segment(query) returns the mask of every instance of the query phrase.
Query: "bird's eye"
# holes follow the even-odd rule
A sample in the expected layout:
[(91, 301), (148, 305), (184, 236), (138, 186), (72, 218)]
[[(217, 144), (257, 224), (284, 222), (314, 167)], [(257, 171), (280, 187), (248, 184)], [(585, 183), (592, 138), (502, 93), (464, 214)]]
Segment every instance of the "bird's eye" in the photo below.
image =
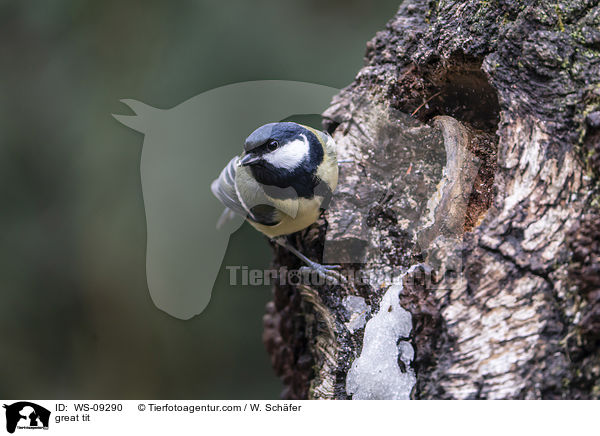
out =
[(274, 151), (279, 145), (278, 141), (274, 140), (270, 140), (267, 144), (267, 149), (270, 151)]

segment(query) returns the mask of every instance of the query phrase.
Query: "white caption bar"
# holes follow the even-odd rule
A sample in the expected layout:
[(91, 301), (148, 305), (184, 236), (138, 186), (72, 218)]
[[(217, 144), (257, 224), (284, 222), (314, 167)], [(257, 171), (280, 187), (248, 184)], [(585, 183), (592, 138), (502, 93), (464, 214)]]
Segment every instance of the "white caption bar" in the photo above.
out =
[(259, 430), (263, 435), (352, 434), (393, 434), (494, 435), (506, 436), (506, 432), (518, 430), (518, 434), (542, 434), (546, 435), (587, 434), (591, 430), (596, 431), (597, 402), (585, 401), (555, 401), (551, 402), (533, 401), (505, 401), (499, 402), (467, 401), (463, 402), (435, 401), (204, 401), (183, 400), (161, 401), (151, 400), (129, 401), (84, 401), (3, 400), (2, 434), (29, 435), (88, 435), (125, 434), (130, 431), (139, 434), (215, 434), (245, 434), (250, 430)]

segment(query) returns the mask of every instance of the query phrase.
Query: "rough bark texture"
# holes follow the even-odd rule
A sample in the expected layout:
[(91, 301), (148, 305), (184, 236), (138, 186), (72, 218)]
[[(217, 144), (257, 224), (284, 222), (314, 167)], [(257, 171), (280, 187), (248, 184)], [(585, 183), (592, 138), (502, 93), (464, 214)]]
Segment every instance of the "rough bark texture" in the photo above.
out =
[[(325, 126), (334, 136), (342, 158), (351, 157), (355, 163), (342, 166), (338, 191), (323, 220), (291, 239), (313, 258), (341, 263), (356, 273), (354, 286), (274, 287), (275, 299), (265, 315), (265, 342), (276, 370), (283, 378), (288, 398), (349, 398), (345, 381), (352, 362), (361, 354), (363, 329), (350, 332), (346, 325), (350, 316), (342, 303), (347, 294), (361, 295), (375, 314), (379, 300), (390, 284), (385, 273), (406, 272), (411, 265), (424, 264), (404, 277), (400, 305), (412, 314), (413, 329), (409, 338), (416, 352), (411, 364), (418, 378), (412, 398), (599, 398), (600, 392), (600, 218), (597, 185), (600, 168), (600, 7), (596, 1), (404, 1), (395, 17), (367, 45), (366, 64), (353, 83), (338, 95), (324, 114)], [(297, 260), (276, 248), (276, 263), (295, 268)], [(360, 283), (361, 274), (372, 277), (367, 283)]]

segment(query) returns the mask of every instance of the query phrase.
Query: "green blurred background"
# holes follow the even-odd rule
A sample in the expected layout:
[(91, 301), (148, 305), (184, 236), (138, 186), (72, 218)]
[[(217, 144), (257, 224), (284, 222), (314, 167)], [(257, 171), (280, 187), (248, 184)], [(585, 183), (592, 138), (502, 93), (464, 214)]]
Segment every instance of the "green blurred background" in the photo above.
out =
[[(394, 15), (399, 1), (306, 1), (302, 2), (260, 1), (198, 2), (193, 1), (44, 1), (0, 2), (0, 184), (2, 192), (0, 263), (0, 398), (36, 399), (85, 398), (91, 399), (166, 398), (225, 399), (278, 398), (282, 386), (273, 373), (261, 340), (263, 307), (270, 298), (270, 288), (229, 286), (227, 269), (222, 268), (207, 310), (189, 322), (172, 318), (153, 306), (145, 283), (145, 220), (139, 171), (142, 136), (117, 123), (109, 114), (126, 112), (118, 99), (135, 98), (156, 107), (170, 108), (208, 89), (245, 80), (274, 79), (306, 81), (341, 88), (350, 83), (362, 64), (365, 43)], [(262, 236), (245, 224), (232, 238), (223, 264), (268, 268), (271, 250)]]

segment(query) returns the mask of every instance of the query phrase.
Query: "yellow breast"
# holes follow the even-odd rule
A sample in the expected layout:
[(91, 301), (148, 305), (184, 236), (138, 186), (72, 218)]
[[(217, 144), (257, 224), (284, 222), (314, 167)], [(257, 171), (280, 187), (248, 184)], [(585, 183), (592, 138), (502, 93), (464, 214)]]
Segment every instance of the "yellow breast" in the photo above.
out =
[(296, 232), (301, 230), (309, 226), (317, 220), (320, 214), (320, 208), (323, 198), (315, 195), (312, 199), (298, 198), (298, 209), (295, 219), (286, 214), (281, 213), (281, 220), (277, 225), (271, 226), (267, 226), (253, 222), (249, 220), (251, 225), (266, 235), (271, 238)]

